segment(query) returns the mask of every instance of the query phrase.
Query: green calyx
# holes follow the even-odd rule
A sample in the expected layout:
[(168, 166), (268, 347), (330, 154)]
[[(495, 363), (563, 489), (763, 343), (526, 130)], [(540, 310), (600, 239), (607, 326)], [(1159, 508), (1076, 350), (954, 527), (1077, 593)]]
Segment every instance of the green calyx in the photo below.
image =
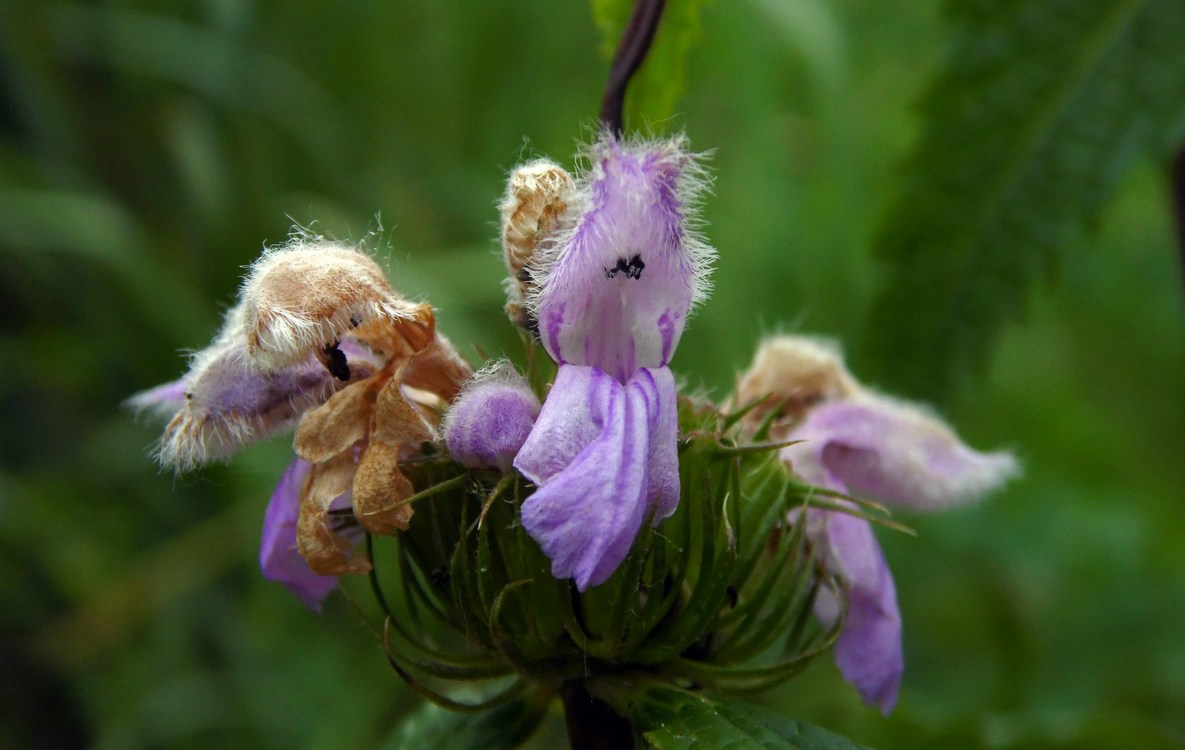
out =
[[(737, 415), (722, 414), (715, 406), (680, 399), (680, 466), (682, 494), (678, 512), (655, 527), (645, 526), (624, 563), (605, 583), (580, 594), (571, 580), (553, 578), (549, 561), (521, 526), (518, 509), (535, 488), (518, 474), (467, 470), (443, 456), (404, 467), (420, 493), (412, 526), (395, 538), (371, 539), (372, 588), (384, 616), (383, 642), (393, 668), (419, 692), (449, 710), (483, 710), (575, 680), (594, 685), (660, 684), (725, 692), (759, 691), (790, 677), (833, 642), (843, 625), (844, 589), (820, 565), (805, 528), (808, 507), (845, 508), (794, 478), (780, 459), (777, 444), (751, 444), (740, 439)], [(841, 605), (841, 616), (825, 626), (813, 616), (813, 604), (821, 588), (829, 589)], [(475, 683), (487, 698), (473, 703), (452, 699), (457, 683)], [(855, 514), (881, 519), (881, 508), (862, 502)]]

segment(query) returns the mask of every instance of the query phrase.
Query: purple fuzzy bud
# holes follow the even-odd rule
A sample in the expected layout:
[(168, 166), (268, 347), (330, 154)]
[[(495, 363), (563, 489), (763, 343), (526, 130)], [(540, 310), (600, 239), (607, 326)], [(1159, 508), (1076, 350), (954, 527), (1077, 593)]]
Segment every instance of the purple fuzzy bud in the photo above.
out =
[(443, 430), (446, 445), (452, 457), (467, 467), (497, 469), (509, 473), (515, 458), (531, 430), (540, 411), (540, 403), (527, 382), (508, 362), (502, 361), (477, 373), (464, 388), (447, 415)]

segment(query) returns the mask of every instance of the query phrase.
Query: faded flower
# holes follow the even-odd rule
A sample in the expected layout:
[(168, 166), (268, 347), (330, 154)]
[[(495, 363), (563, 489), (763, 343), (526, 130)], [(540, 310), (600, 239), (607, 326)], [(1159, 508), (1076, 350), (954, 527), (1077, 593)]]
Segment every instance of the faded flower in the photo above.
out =
[[(881, 395), (861, 386), (846, 369), (837, 345), (822, 340), (798, 336), (780, 336), (762, 344), (751, 370), (740, 378), (737, 403), (760, 402), (749, 418), (772, 421), (771, 435), (779, 440), (798, 441), (782, 449), (781, 456), (799, 478), (833, 492), (867, 497), (893, 507), (919, 511), (942, 509), (976, 501), (1018, 473), (1017, 463), (1009, 453), (980, 453), (966, 446), (946, 424), (922, 407)], [(827, 568), (845, 584), (848, 597), (847, 619), (836, 647), (836, 660), (841, 672), (867, 702), (888, 713), (895, 704), (904, 665), (899, 611), (893, 579), (868, 521), (840, 511), (809, 509), (806, 513), (807, 531)], [(825, 595), (817, 601), (816, 612), (822, 620), (835, 619), (837, 604)]]
[(347, 530), (352, 524), (378, 534), (406, 527), (412, 511), (404, 501), (413, 494), (400, 469), (400, 460), (416, 453), (422, 441), (434, 439), (437, 416), (472, 370), (437, 333), (431, 306), (404, 301), (393, 290), (372, 258), (348, 245), (298, 233), (288, 244), (267, 250), (251, 268), (215, 342), (192, 357), (189, 371), (181, 380), (132, 397), (131, 405), (173, 415), (160, 442), (161, 463), (182, 472), (210, 461), (227, 458), (241, 446), (296, 426), (294, 450), (299, 458), (281, 480), (265, 520), (261, 560), (266, 576), (285, 581), (308, 603), (323, 595), (323, 585), (306, 578), (291, 550), (296, 549), (313, 575), (331, 576), (368, 570), (369, 562), (351, 553), (358, 538)]

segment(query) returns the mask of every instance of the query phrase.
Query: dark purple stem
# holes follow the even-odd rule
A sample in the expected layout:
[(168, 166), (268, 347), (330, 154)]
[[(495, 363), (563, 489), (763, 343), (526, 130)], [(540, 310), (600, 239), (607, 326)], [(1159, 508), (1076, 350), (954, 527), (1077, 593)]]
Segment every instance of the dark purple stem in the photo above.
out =
[(1172, 209), (1176, 225), (1177, 232), (1178, 248), (1181, 260), (1182, 272), (1185, 273), (1185, 148), (1182, 148), (1173, 160), (1171, 172), (1171, 189)]
[(574, 679), (563, 684), (560, 689), (571, 750), (632, 750), (636, 747), (635, 736), (631, 723), (619, 715), (607, 704), (593, 697), (582, 679)]
[(634, 7), (613, 59), (602, 103), (600, 121), (616, 136), (620, 137), (624, 131), (623, 122), (624, 102), (626, 89), (631, 78), (644, 61), (653, 41), (665, 4), (665, 0), (636, 0)]

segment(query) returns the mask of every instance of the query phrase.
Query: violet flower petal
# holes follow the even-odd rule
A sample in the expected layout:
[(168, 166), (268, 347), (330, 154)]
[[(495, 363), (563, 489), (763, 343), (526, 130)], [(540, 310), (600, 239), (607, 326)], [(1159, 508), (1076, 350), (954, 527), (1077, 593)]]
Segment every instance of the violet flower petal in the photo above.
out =
[(613, 392), (622, 389), (611, 377), (593, 367), (562, 365), (559, 370), (533, 429), (514, 461), (514, 467), (535, 484), (541, 486), (567, 467), (573, 460), (602, 430), (604, 412)]
[(186, 381), (178, 379), (136, 394), (124, 402), (125, 407), (133, 409), (138, 415), (147, 412), (159, 418), (170, 419), (174, 416), (185, 406)]
[(816, 407), (789, 437), (807, 441), (788, 448), (784, 454), (798, 468), (810, 462), (844, 484), (846, 491), (912, 510), (936, 510), (974, 502), (1019, 472), (1015, 459), (1007, 452), (981, 453), (968, 447), (944, 423), (918, 407), (871, 394), (854, 400), (829, 403)]
[[(876, 706), (887, 716), (895, 705), (904, 669), (901, 618), (892, 576), (870, 523), (865, 520), (839, 511), (810, 509), (803, 520), (807, 525), (807, 533), (821, 549), (827, 569), (841, 580), (846, 589), (848, 609), (842, 632), (835, 644), (835, 659), (844, 679), (855, 688), (866, 704)], [(829, 443), (817, 438), (813, 447), (805, 442), (787, 447), (783, 452), (801, 478), (820, 487), (844, 493), (850, 490), (816, 457)], [(831, 623), (838, 614), (838, 604), (825, 594), (816, 600), (815, 614), (823, 623)]]
[(446, 445), (451, 456), (466, 467), (498, 469), (504, 472), (510, 471), (514, 459), (526, 440), (540, 411), (540, 403), (524, 377), (507, 362), (501, 362), (476, 374), (464, 388), (447, 414), (442, 431)]
[(312, 467), (311, 463), (297, 458), (285, 471), (278, 484), (265, 513), (260, 550), (260, 566), (265, 578), (284, 584), (310, 609), (320, 612), (323, 599), (336, 587), (338, 579), (332, 576), (321, 576), (312, 572), (297, 550), (297, 524), (302, 486)]
[(680, 497), (680, 483), (678, 457), (678, 406), (675, 379), (669, 368), (643, 368), (632, 378), (626, 388), (640, 391), (647, 401), (650, 427), (650, 446), (648, 460), (648, 481), (647, 494), (649, 502), (654, 504), (654, 524), (672, 515), (676, 510)]
[[(535, 427), (514, 464), (539, 487), (522, 506), (523, 525), (552, 561), (552, 574), (558, 578), (574, 577), (579, 591), (604, 582), (625, 559), (649, 511), (666, 514), (678, 499), (678, 470), (673, 421), (674, 379), (667, 369), (640, 371), (625, 387), (596, 368), (562, 365)], [(586, 442), (581, 446), (573, 435)], [(672, 449), (655, 443), (669, 443)]]
[(530, 298), (544, 346), (557, 362), (598, 367), (624, 384), (638, 368), (667, 366), (694, 303), (706, 293), (708, 271), (714, 252), (686, 226), (703, 184), (693, 157), (684, 151), (682, 139), (654, 144), (627, 144), (604, 135), (591, 149), (592, 172), (585, 176), (568, 203), (578, 208), (580, 217), (569, 233), (558, 238), (554, 248), (542, 261), (540, 288)]
[(161, 440), (160, 455), (162, 463), (184, 471), (214, 460), (227, 458), (245, 444), (268, 437), (293, 426), (304, 411), (323, 402), (341, 385), (314, 356), (301, 364), (270, 372), (257, 371), (246, 359), (246, 346), (221, 343), (196, 354), (191, 370), (184, 379), (186, 399), (183, 406), (166, 428)]
[(835, 651), (836, 662), (845, 680), (854, 686), (865, 703), (877, 707), (887, 716), (895, 705), (904, 669), (901, 620), (893, 578), (869, 522), (840, 512), (828, 512), (827, 545), (848, 585), (848, 609), (843, 631), (836, 642)]

